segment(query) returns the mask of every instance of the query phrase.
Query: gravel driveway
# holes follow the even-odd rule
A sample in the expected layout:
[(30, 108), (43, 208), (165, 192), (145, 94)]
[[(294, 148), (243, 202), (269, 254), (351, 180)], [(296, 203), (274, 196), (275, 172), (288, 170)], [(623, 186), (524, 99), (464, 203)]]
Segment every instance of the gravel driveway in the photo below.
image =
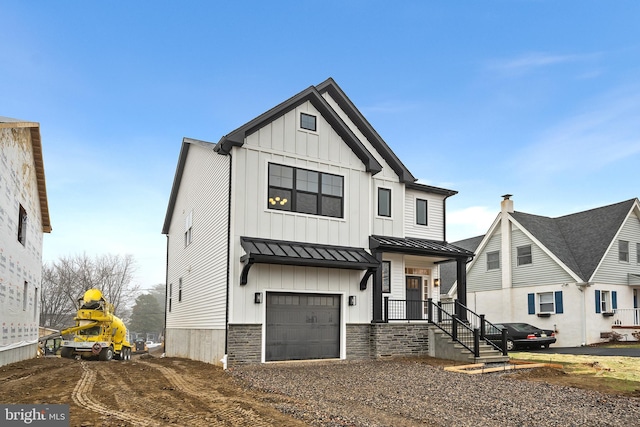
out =
[(285, 403), (274, 403), (280, 410), (304, 421), (312, 426), (492, 426), (625, 426), (638, 425), (640, 418), (640, 399), (616, 397), (592, 391), (512, 379), (501, 373), (469, 375), (445, 371), (419, 360), (403, 360), (307, 362), (263, 365), (236, 368), (230, 373), (249, 387), (286, 397)]

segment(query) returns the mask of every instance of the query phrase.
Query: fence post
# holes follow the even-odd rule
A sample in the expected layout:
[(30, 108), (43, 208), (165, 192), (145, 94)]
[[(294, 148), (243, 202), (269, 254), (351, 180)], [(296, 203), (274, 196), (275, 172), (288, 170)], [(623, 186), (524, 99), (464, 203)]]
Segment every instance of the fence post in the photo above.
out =
[(474, 328), (473, 332), (474, 338), (474, 356), (477, 358), (481, 357), (480, 356), (480, 332), (478, 328)]
[(437, 321), (439, 325), (442, 321), (442, 302), (440, 301), (438, 301), (438, 310)]
[(389, 319), (388, 315), (389, 313), (389, 298), (390, 297), (386, 296), (384, 298), (384, 307), (383, 305), (384, 310), (384, 314), (383, 321), (386, 323), (388, 323)]
[(483, 340), (486, 334), (485, 320), (485, 316), (484, 314), (481, 314), (479, 315), (480, 319), (480, 336)]
[(458, 321), (457, 316), (456, 314), (452, 314), (452, 338), (454, 342), (457, 342), (458, 341), (457, 336), (457, 323)]
[(428, 304), (427, 311), (427, 319), (429, 323), (433, 323), (433, 315), (432, 302), (432, 298), (428, 298), (427, 303)]
[(501, 339), (502, 343), (502, 347), (503, 355), (506, 356), (508, 355), (507, 346), (507, 332), (506, 328), (503, 328), (501, 332), (502, 334)]

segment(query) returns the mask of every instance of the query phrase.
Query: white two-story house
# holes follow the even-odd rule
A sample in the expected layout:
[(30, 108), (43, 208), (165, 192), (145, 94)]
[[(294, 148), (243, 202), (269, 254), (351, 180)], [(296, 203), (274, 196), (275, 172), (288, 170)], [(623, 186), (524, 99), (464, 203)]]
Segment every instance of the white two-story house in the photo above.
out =
[[(182, 144), (163, 229), (167, 237), (167, 299), (165, 345), (166, 355), (186, 357), (212, 363), (257, 363), (282, 360), (370, 358), (392, 352), (394, 338), (385, 332), (384, 297), (420, 301), (438, 297), (438, 261), (457, 260), (460, 269), (459, 286), (464, 287), (465, 265), (473, 254), (445, 242), (445, 202), (455, 191), (419, 184), (332, 78), (299, 93), (224, 136), (216, 143), (185, 138)], [(401, 316), (410, 319), (424, 319), (424, 307), (408, 307)], [(408, 346), (406, 352), (427, 351), (424, 338), (414, 336), (408, 339), (422, 343)]]
[[(637, 198), (601, 207), (554, 218), (516, 211), (510, 195), (505, 195), (501, 203), (501, 210), (485, 235), (455, 243), (477, 253), (475, 259), (468, 264), (467, 278), (468, 284), (468, 306), (496, 322), (526, 322), (541, 328), (556, 330), (557, 346), (577, 346), (597, 343), (614, 336), (624, 340), (637, 340), (640, 336), (640, 310), (638, 296), (640, 289), (640, 204)], [(446, 268), (442, 268), (444, 281), (454, 283), (453, 277), (447, 281)], [(456, 298), (457, 290), (453, 286), (448, 294)]]
[(39, 290), (41, 281), (42, 265), (43, 234), (51, 231), (39, 124), (0, 116), (0, 321), (2, 329), (0, 335), (0, 366), (35, 357), (37, 353), (39, 313)]

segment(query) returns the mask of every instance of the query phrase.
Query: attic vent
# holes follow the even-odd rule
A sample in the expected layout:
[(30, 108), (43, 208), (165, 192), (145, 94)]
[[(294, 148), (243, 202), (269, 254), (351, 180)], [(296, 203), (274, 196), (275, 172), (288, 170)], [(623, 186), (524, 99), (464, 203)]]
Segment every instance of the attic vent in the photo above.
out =
[(317, 129), (316, 120), (316, 116), (304, 113), (301, 113), (300, 118), (300, 128), (307, 130), (314, 131), (314, 133)]

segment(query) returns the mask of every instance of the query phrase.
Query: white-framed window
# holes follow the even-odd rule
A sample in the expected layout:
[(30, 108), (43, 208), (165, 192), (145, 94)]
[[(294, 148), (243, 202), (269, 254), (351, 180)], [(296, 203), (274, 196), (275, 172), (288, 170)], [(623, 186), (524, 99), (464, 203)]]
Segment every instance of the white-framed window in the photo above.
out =
[(182, 300), (183, 292), (182, 294), (183, 287), (182, 278), (179, 278), (178, 287), (178, 302), (181, 302)]
[(500, 251), (491, 251), (493, 252), (488, 252), (486, 256), (487, 258), (487, 270), (493, 270), (500, 269)]
[(385, 188), (378, 188), (378, 216), (385, 217), (391, 217), (391, 189)]
[(636, 243), (636, 263), (640, 264), (640, 243)]
[(528, 299), (528, 314), (532, 315), (537, 314), (545, 317), (554, 314), (563, 314), (563, 295), (562, 291), (549, 291), (547, 292), (530, 293), (527, 295)]
[(317, 130), (317, 117), (314, 115), (306, 113), (301, 112), (300, 115), (300, 120), (299, 124), (301, 129), (309, 131), (316, 132)]
[(416, 224), (421, 225), (428, 226), (428, 204), (427, 200), (421, 199), (416, 199)]
[(611, 313), (617, 309), (617, 291), (601, 290), (595, 290), (595, 305), (596, 313)]
[(169, 284), (168, 297), (168, 312), (171, 312), (172, 310), (172, 283)]
[(610, 292), (608, 291), (601, 291), (600, 296), (600, 302), (601, 312), (609, 312), (611, 311)]
[(520, 266), (525, 265), (532, 264), (532, 258), (531, 245), (526, 245), (518, 247), (517, 248), (517, 265)]
[(629, 262), (629, 241), (619, 240), (618, 244), (619, 252), (619, 261), (622, 262)]
[(193, 215), (193, 211), (190, 211), (188, 215), (185, 218), (185, 247), (191, 244), (192, 242), (192, 237)]
[(555, 293), (551, 292), (538, 293), (538, 307), (540, 313), (555, 313), (555, 307), (554, 294)]

